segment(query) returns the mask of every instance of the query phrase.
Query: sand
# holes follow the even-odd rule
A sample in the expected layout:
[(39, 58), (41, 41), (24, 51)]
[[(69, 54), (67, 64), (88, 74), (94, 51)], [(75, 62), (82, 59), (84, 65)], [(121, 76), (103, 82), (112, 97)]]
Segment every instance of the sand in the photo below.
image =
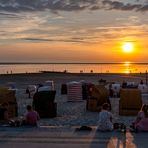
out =
[[(46, 81), (49, 80), (53, 80), (55, 85), (56, 95), (55, 101), (57, 102), (57, 117), (55, 118), (46, 119), (42, 119), (39, 121), (39, 125), (42, 126), (77, 126), (84, 125), (97, 126), (98, 117), (98, 113), (96, 112), (92, 112), (86, 111), (86, 102), (85, 100), (81, 102), (67, 102), (67, 96), (65, 95), (61, 95), (61, 84), (73, 81), (77, 81), (84, 80), (88, 82), (91, 82), (95, 84), (98, 84), (98, 80), (103, 79), (107, 80), (107, 82), (116, 82), (121, 83), (124, 81), (134, 82), (139, 83), (141, 79), (145, 82), (145, 77), (143, 73), (143, 75), (137, 74), (83, 74), (85, 73), (80, 74), (60, 73), (34, 73), (32, 74), (14, 74), (0, 75), (0, 86), (6, 86), (8, 82), (15, 82), (17, 90), (16, 96), (17, 98), (18, 106), (18, 110), (19, 116), (23, 116), (25, 114), (26, 110), (26, 105), (31, 104), (32, 104), (32, 99), (28, 98), (28, 96), (25, 92), (27, 86), (29, 85), (33, 85), (42, 84)], [(114, 116), (113, 122), (123, 122), (127, 125), (129, 125), (133, 121), (135, 117), (119, 116), (118, 113), (118, 108), (119, 100), (118, 98), (110, 99), (112, 107), (112, 112)]]

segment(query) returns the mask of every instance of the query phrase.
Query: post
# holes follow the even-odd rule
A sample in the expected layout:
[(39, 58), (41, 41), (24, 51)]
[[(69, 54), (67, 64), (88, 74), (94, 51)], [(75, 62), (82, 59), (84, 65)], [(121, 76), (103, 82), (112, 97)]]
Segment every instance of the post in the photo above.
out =
[(148, 82), (147, 73), (147, 69), (146, 71), (146, 86)]

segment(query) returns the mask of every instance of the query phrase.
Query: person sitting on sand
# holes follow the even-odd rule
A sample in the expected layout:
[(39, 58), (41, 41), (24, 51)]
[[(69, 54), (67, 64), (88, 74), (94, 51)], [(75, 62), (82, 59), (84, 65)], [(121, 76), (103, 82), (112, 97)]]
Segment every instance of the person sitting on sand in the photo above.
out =
[(109, 111), (110, 109), (110, 105), (108, 103), (104, 103), (102, 106), (102, 109), (100, 113), (99, 114), (98, 129), (98, 130), (103, 131), (112, 131), (113, 129), (113, 125), (112, 120), (113, 116), (111, 112)]
[(27, 111), (28, 111), (26, 115), (25, 116), (25, 125), (36, 126), (37, 126), (37, 122), (40, 118), (38, 113), (37, 112), (33, 110), (31, 105), (27, 105)]
[(8, 107), (8, 103), (4, 102), (6, 103), (3, 103), (0, 107), (0, 120), (7, 122), (9, 119)]
[(140, 111), (139, 111), (135, 121), (133, 123), (133, 128), (137, 131), (148, 131), (148, 105), (144, 104), (143, 105)]

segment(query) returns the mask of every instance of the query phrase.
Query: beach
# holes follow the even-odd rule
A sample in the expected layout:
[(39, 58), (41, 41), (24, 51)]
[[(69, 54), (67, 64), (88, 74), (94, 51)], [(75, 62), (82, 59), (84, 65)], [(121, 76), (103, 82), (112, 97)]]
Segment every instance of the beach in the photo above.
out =
[[(118, 131), (108, 132), (97, 132), (98, 112), (91, 112), (86, 110), (86, 99), (79, 102), (67, 102), (67, 95), (61, 95), (61, 85), (73, 81), (79, 81), (84, 80), (92, 83), (97, 85), (100, 79), (106, 80), (108, 82), (115, 82), (122, 83), (124, 79), (124, 81), (139, 83), (141, 79), (144, 81), (144, 75), (134, 74), (135, 75), (119, 74), (84, 74), (56, 73), (34, 73), (30, 74), (14, 74), (0, 75), (0, 86), (6, 86), (9, 82), (13, 82), (16, 86), (16, 96), (18, 107), (18, 113), (19, 117), (24, 115), (26, 112), (26, 105), (31, 104), (33, 99), (28, 97), (28, 94), (26, 94), (26, 89), (28, 85), (32, 85), (43, 84), (45, 81), (50, 80), (54, 81), (55, 88), (56, 92), (55, 101), (57, 104), (57, 116), (54, 118), (41, 118), (38, 123), (38, 127), (31, 128), (19, 127), (0, 127), (0, 146), (5, 148), (16, 147), (25, 147), (32, 148), (39, 147), (39, 148), (44, 147), (62, 148), (69, 147), (75, 148), (81, 147), (90, 148), (102, 147), (100, 148), (109, 147), (142, 147), (147, 148), (147, 133), (132, 133), (128, 131), (124, 133)], [(132, 122), (135, 118), (135, 116), (119, 116), (118, 112), (119, 108), (119, 98), (110, 98), (112, 108), (111, 112), (113, 113), (113, 122), (117, 122), (124, 123), (128, 128)], [(75, 129), (85, 125), (91, 127), (93, 131), (76, 131)]]
[[(98, 116), (98, 112), (91, 112), (86, 110), (86, 100), (85, 100), (78, 102), (67, 102), (67, 95), (62, 95), (61, 92), (61, 84), (64, 84), (73, 81), (79, 81), (83, 80), (87, 82), (90, 82), (97, 85), (99, 80), (102, 79), (106, 80), (108, 82), (116, 82), (121, 83), (124, 81), (139, 83), (141, 79), (145, 82), (145, 78), (144, 75), (134, 74), (103, 74), (83, 73), (36, 73), (28, 74), (14, 74), (0, 75), (0, 84), (1, 86), (5, 86), (10, 82), (11, 82), (15, 83), (17, 89), (16, 94), (17, 101), (18, 105), (18, 113), (19, 117), (24, 115), (26, 111), (26, 107), (28, 104), (32, 104), (32, 98), (28, 98), (28, 94), (26, 94), (26, 89), (28, 85), (33, 85), (42, 84), (46, 81), (51, 79), (54, 83), (54, 85), (56, 92), (55, 102), (57, 102), (57, 117), (53, 118), (45, 119), (41, 119), (39, 123), (40, 126), (79, 126), (84, 125), (93, 126), (97, 126)], [(128, 126), (133, 121), (135, 117), (133, 116), (119, 116), (118, 114), (119, 100), (118, 98), (110, 98), (111, 103), (112, 107), (112, 112), (114, 116), (114, 122), (122, 122), (126, 124)]]

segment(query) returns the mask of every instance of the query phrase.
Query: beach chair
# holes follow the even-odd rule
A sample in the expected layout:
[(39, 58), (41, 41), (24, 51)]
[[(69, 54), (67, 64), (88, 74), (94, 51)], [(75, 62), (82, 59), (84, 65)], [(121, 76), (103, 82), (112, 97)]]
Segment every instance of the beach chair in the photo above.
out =
[(17, 116), (18, 115), (17, 112), (17, 103), (15, 95), (15, 92), (16, 94), (15, 90), (9, 90), (8, 88), (2, 87), (0, 89), (0, 105), (4, 104), (5, 103), (9, 104), (8, 105), (8, 109), (9, 117), (12, 118)]
[(138, 111), (141, 109), (142, 103), (141, 91), (138, 89), (133, 89), (129, 88), (131, 89), (121, 89), (120, 93), (119, 108), (119, 115), (123, 115), (128, 116), (137, 115)]
[(56, 117), (57, 104), (54, 102), (56, 93), (56, 91), (39, 91), (41, 92), (36, 92), (33, 97), (33, 105), (34, 109), (38, 112), (41, 118), (49, 118)]
[(82, 91), (82, 83), (80, 82), (73, 81), (68, 83), (67, 84), (67, 101), (70, 102), (78, 102), (83, 100)]
[(89, 99), (87, 99), (86, 109), (89, 111), (98, 112), (100, 111), (102, 106), (104, 103), (109, 103), (110, 105), (109, 95), (109, 91), (104, 87), (106, 86), (100, 85), (94, 85), (91, 90)]

